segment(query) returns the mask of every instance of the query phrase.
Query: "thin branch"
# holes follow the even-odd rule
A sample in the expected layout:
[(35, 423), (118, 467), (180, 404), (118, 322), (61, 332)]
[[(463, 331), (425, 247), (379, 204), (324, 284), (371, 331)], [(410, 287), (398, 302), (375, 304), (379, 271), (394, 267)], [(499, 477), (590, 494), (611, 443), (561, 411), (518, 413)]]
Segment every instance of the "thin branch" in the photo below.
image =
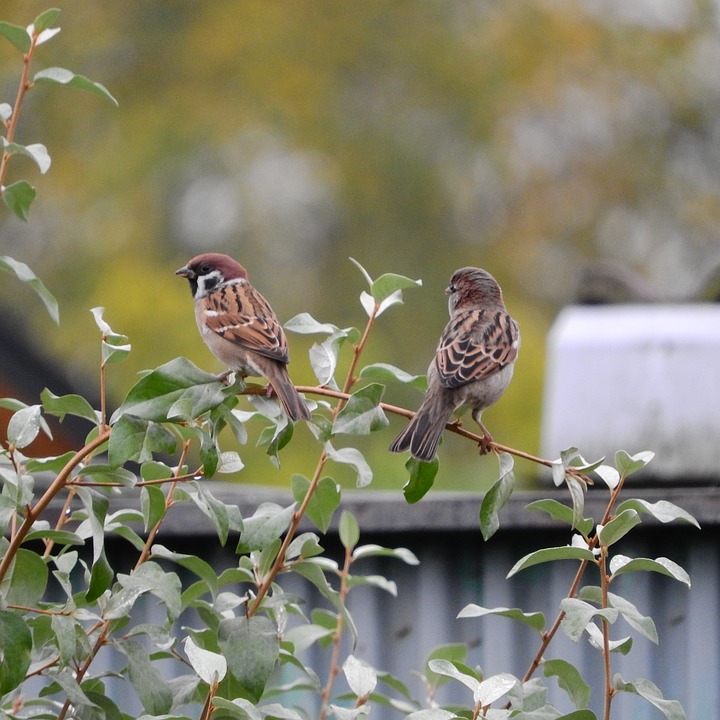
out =
[[(605, 687), (603, 720), (610, 720), (610, 714), (613, 691), (610, 650), (609, 623), (607, 619), (602, 617), (601, 622), (602, 626), (604, 670), (604, 681)], [(600, 563), (599, 563), (601, 583), (601, 607), (604, 609), (608, 607), (608, 585), (609, 581), (607, 573), (607, 548), (601, 545)]]
[[(550, 629), (542, 637), (542, 641), (539, 649), (532, 661), (523, 679), (525, 683), (531, 678), (541, 663), (546, 649), (559, 629), (562, 622), (565, 616), (565, 612), (561, 610)], [(599, 524), (606, 525), (611, 518), (617, 500), (624, 484), (624, 476), (612, 491), (602, 519)], [(579, 586), (588, 564), (588, 560), (582, 561), (566, 597), (571, 598), (576, 596)], [(597, 546), (598, 540), (597, 534), (588, 540), (588, 547), (591, 551)]]
[[(7, 124), (6, 141), (9, 143), (13, 143), (21, 109), (25, 96), (31, 85), (29, 79), (30, 67), (37, 40), (38, 34), (34, 32), (31, 37), (31, 45), (27, 52), (23, 56), (23, 68), (16, 96), (15, 103), (12, 110), (12, 115)], [(2, 154), (0, 161), (0, 195), (5, 184), (5, 180), (10, 154), (9, 150), (5, 150)]]
[[(139, 556), (134, 569), (136, 571), (148, 558), (151, 552), (153, 544), (161, 525), (165, 518), (167, 513), (174, 503), (173, 494), (178, 481), (177, 477), (174, 477), (165, 499), (165, 505), (164, 512), (149, 532), (143, 549)], [(180, 459), (177, 466), (178, 471), (183, 466), (190, 447), (190, 440), (186, 440), (184, 444)]]
[[(338, 665), (344, 624), (344, 619), (342, 613), (338, 613), (336, 629), (333, 638), (333, 646), (328, 674), (328, 679), (322, 693), (321, 697), (322, 705), (319, 720), (325, 720), (328, 709), (333, 686), (340, 670)], [(340, 604), (344, 605), (349, 588), (348, 589), (347, 579), (352, 561), (352, 548), (347, 547), (345, 553), (345, 558), (343, 568), (341, 574), (341, 583), (339, 593)]]
[(65, 487), (72, 472), (82, 461), (108, 440), (110, 431), (106, 429), (75, 454), (58, 474), (50, 486), (33, 507), (29, 508), (21, 526), (13, 537), (0, 563), (0, 582), (3, 580), (20, 546), (32, 527), (55, 496)]
[[(273, 564), (266, 576), (258, 587), (256, 595), (246, 611), (249, 618), (257, 612), (275, 579), (284, 567), (286, 552), (295, 535), (297, 529), (316, 490), (328, 458), (327, 452), (323, 449), (320, 455), (309, 486), (300, 506), (295, 512)], [(326, 388), (318, 387), (318, 394), (335, 397), (340, 400), (331, 413), (333, 423), (346, 403), (349, 397), (348, 392), (355, 381), (354, 374), (361, 353), (366, 343), (370, 330), (374, 323), (378, 306), (376, 305), (371, 315), (361, 338), (354, 350), (354, 356), (347, 373), (342, 392), (331, 391)], [(254, 395), (258, 391), (263, 392), (265, 388), (252, 388)], [(304, 386), (299, 386), (297, 391), (303, 391)]]

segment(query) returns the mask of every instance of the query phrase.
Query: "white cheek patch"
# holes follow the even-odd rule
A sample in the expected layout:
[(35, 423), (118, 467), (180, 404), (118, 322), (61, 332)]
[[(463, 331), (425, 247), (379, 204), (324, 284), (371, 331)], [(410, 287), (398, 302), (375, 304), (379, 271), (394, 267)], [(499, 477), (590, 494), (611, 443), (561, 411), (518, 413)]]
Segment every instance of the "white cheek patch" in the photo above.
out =
[(202, 275), (197, 278), (198, 288), (196, 297), (202, 297), (208, 294), (224, 280), (219, 270), (214, 270), (206, 275)]

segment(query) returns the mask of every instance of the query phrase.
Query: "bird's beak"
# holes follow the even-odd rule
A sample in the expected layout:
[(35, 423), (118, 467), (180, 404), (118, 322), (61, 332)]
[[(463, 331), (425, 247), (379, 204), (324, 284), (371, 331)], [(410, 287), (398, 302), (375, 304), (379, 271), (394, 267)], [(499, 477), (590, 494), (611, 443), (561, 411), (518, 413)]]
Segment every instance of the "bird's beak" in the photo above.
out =
[(193, 272), (188, 266), (184, 266), (176, 270), (175, 274), (187, 278), (191, 278), (195, 276)]

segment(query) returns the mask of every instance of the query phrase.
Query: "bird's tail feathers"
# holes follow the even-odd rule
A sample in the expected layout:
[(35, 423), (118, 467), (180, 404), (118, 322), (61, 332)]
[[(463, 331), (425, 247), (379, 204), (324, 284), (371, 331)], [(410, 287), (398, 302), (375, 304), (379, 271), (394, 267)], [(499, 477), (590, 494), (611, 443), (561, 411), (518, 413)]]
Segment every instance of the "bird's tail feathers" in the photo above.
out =
[(278, 373), (269, 378), (270, 383), (284, 409), (285, 412), (290, 419), (294, 421), (302, 419), (309, 420), (311, 416), (309, 411), (303, 399), (297, 391), (286, 372)]
[(401, 452), (409, 450), (413, 456), (422, 461), (431, 461), (435, 455), (442, 433), (454, 410), (454, 405), (441, 396), (426, 396), (425, 400), (416, 414), (401, 433), (396, 437), (390, 447), (391, 452)]

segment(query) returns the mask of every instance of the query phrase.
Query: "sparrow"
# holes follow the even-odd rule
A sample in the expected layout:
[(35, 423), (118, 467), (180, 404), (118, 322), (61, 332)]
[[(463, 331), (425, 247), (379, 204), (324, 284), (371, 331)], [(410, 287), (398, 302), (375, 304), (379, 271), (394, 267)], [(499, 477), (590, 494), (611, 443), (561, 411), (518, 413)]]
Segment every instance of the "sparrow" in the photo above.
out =
[(482, 412), (496, 402), (506, 390), (511, 380), (520, 344), (519, 326), (506, 310), (501, 289), (496, 280), (485, 270), (473, 267), (463, 267), (454, 273), (446, 290), (450, 319), (442, 334), (434, 357), (427, 371), (428, 390), (419, 410), (390, 446), (392, 452), (402, 452), (409, 449), (414, 457), (423, 461), (430, 461), (435, 455), (442, 432), (455, 410), (463, 406), (470, 406), (473, 418), (482, 430), (481, 453), (488, 452), (492, 437), (481, 421)]
[[(250, 284), (246, 269), (232, 257), (217, 253), (206, 253), (194, 257), (175, 273), (188, 279), (195, 302), (195, 318), (202, 338), (212, 353), (233, 371), (237, 372), (243, 379), (248, 376), (264, 376), (291, 420), (310, 419), (309, 411), (290, 379), (287, 370), (289, 358), (286, 336), (274, 312), (264, 297)], [(229, 372), (219, 377), (224, 378)]]

